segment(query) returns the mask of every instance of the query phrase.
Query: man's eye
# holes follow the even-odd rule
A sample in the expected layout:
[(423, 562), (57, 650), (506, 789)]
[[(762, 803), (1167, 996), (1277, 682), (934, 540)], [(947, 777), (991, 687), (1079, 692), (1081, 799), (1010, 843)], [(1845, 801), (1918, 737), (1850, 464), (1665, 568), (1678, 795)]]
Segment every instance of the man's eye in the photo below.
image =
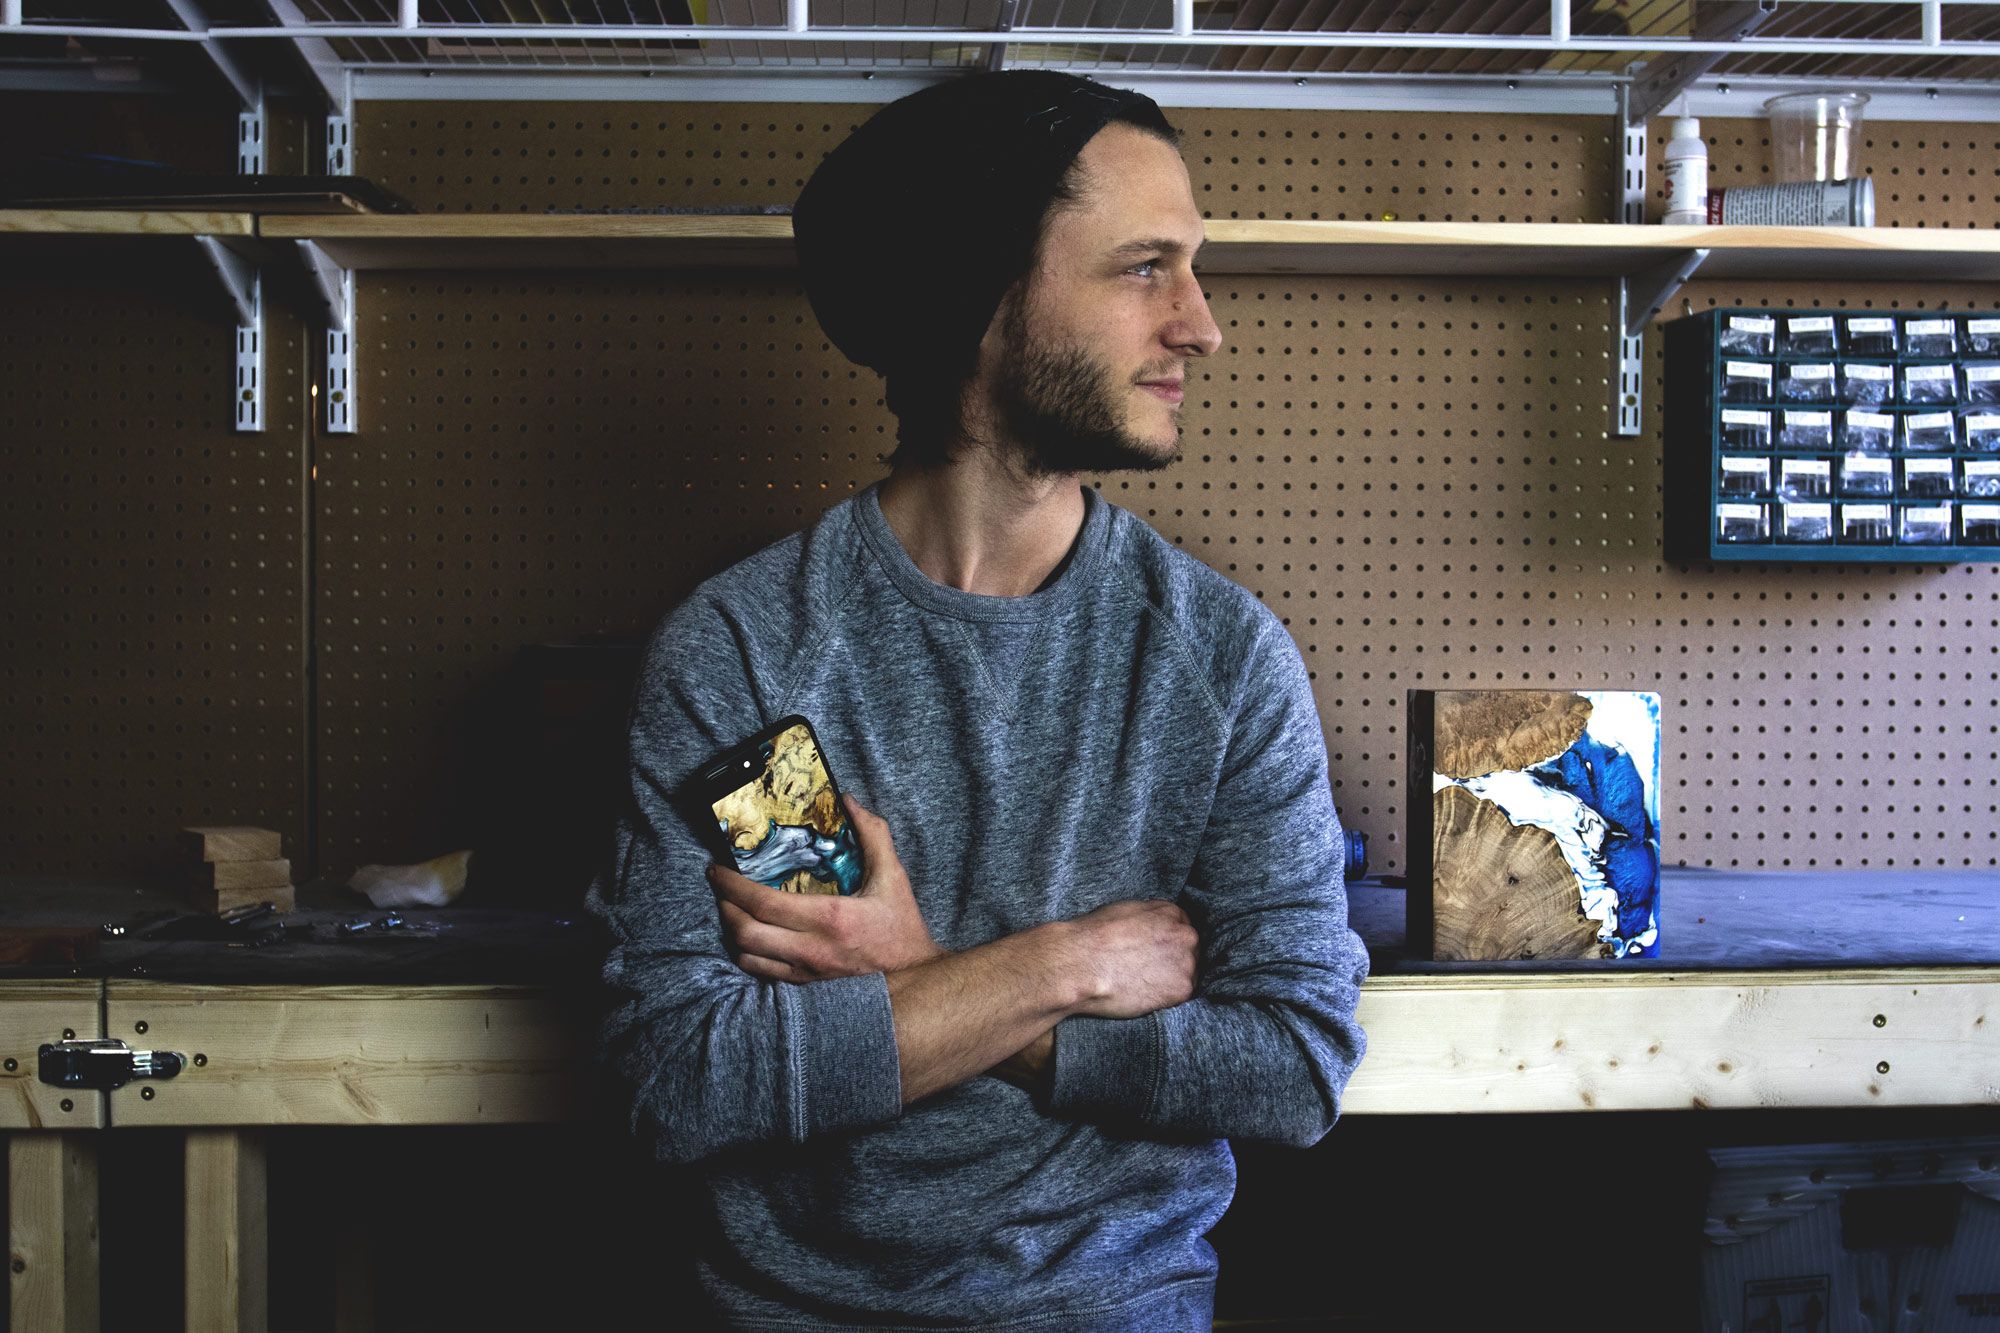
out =
[[(1134, 273), (1141, 269), (1148, 269), (1157, 268), (1159, 260), (1148, 260), (1134, 266), (1126, 271), (1129, 273)], [(1150, 273), (1143, 275), (1144, 276), (1151, 277)]]

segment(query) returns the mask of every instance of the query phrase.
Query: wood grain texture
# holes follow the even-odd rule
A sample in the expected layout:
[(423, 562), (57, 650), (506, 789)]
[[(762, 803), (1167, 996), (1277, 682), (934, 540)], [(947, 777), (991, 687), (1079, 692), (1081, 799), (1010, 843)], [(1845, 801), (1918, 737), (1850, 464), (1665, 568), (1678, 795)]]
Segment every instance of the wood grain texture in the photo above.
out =
[(217, 235), (250, 236), (255, 234), (255, 217), (248, 212), (148, 210), (142, 211), (37, 209), (0, 209), (0, 233), (163, 235)]
[(80, 1040), (101, 1037), (101, 982), (92, 978), (64, 978), (0, 983), (0, 1061), (13, 1060), (14, 1069), (0, 1068), (0, 1129), (95, 1129), (104, 1126), (102, 1095), (59, 1087), (38, 1081), (38, 1050), (41, 1044), (62, 1041), (66, 1030)]
[(183, 842), (195, 859), (205, 863), (244, 862), (269, 862), (282, 856), (281, 835), (278, 831), (250, 826), (197, 826), (183, 829)]
[[(2000, 1104), (2000, 965), (1974, 968), (1847, 968), (1716, 972), (1463, 973), (1368, 978), (1357, 1011), (1369, 1046), (1342, 1103), (1343, 1114), (1417, 1114), (1749, 1107), (1836, 1107)], [(559, 1122), (581, 1118), (592, 1028), (572, 997), (536, 988), (255, 987), (239, 991), (110, 981), (107, 1010), (121, 1031), (140, 1013), (150, 1015), (157, 1045), (211, 1056), (143, 1102), (130, 1086), (112, 1094), (114, 1125)]]
[(122, 1036), (147, 1023), (146, 1043), (187, 1055), (190, 1064), (173, 1080), (154, 1083), (150, 1101), (131, 1084), (110, 1094), (110, 1115), (117, 1125), (536, 1123), (564, 1120), (576, 1113), (588, 1081), (593, 1019), (578, 997), (533, 987), (197, 987), (115, 981), (107, 983), (106, 1022)]
[(7, 1147), (10, 1273), (10, 1328), (17, 1333), (88, 1333), (100, 1325), (99, 1301), (98, 1166), (95, 1136), (85, 1133), (16, 1133), (9, 1136)]
[(274, 912), (289, 913), (295, 909), (295, 888), (289, 884), (274, 886), (220, 890), (205, 887), (198, 884), (190, 889), (189, 902), (196, 910), (217, 915), (266, 902), (272, 903)]
[(1433, 793), (1434, 845), (1433, 895), (1435, 959), (1444, 960), (1539, 959), (1595, 957), (1609, 952), (1597, 939), (1598, 923), (1583, 914), (1576, 878), (1553, 837), (1544, 828), (1514, 825), (1499, 807), (1456, 785)]
[(1554, 759), (1570, 748), (1587, 728), (1592, 712), (1591, 702), (1572, 691), (1441, 691), (1437, 693), (1432, 752), (1436, 772), (1460, 780), (1500, 770), (1519, 770)]
[(185, 1147), (185, 1303), (187, 1328), (242, 1333), (263, 1333), (268, 1324), (268, 1243), (265, 1142), (259, 1131), (199, 1129), (188, 1132)]
[[(1704, 276), (1947, 279), (2000, 279), (2000, 236), (1954, 229), (1799, 227), (1677, 227), (1587, 223), (1365, 222), (1291, 219), (1210, 219), (1199, 266), (1214, 274), (1430, 274), (1603, 277), (1639, 272), (1697, 247), (1709, 250)], [(318, 239), (335, 262), (365, 270), (463, 268), (793, 264), (790, 218), (781, 216), (487, 214), (271, 215), (257, 218), (258, 235), (268, 239)]]
[(1344, 1114), (1402, 1114), (1739, 1108), (2000, 1105), (2000, 968), (1496, 977), (1492, 975), (1370, 979), (1357, 1014), (1370, 1046), (1346, 1093)]
[(191, 881), (196, 891), (210, 894), (291, 886), (291, 868), (289, 858), (277, 858), (265, 860), (222, 860), (205, 862), (194, 868)]

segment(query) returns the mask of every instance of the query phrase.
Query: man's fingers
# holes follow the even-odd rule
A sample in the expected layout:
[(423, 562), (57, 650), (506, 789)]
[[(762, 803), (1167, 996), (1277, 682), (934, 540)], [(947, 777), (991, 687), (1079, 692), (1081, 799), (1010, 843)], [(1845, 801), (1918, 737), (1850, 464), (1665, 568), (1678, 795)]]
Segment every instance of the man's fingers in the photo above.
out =
[(814, 947), (815, 937), (805, 932), (793, 931), (761, 922), (738, 910), (731, 917), (729, 904), (725, 904), (724, 926), (733, 946), (741, 951), (785, 963), (801, 963), (809, 961), (808, 955)]
[(782, 961), (749, 953), (739, 953), (734, 960), (739, 969), (750, 975), (773, 981), (800, 983), (814, 979), (793, 965)]
[(842, 799), (856, 828), (864, 859), (874, 863), (870, 851), (880, 847), (876, 855), (894, 855), (893, 842), (885, 820), (864, 806), (852, 794), (843, 793)]

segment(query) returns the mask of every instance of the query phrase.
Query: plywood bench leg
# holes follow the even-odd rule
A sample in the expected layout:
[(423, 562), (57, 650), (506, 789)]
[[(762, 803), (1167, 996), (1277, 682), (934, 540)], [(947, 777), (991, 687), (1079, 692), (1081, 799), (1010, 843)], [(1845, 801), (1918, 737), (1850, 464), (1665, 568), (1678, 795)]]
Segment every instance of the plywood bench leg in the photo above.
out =
[(186, 1135), (186, 1327), (232, 1333), (264, 1333), (268, 1323), (267, 1216), (265, 1140), (262, 1131), (235, 1129), (192, 1129)]
[(92, 1333), (99, 1327), (98, 1169), (95, 1138), (90, 1133), (18, 1132), (9, 1136), (7, 1143), (11, 1311), (10, 1328), (18, 1333), (43, 1330)]

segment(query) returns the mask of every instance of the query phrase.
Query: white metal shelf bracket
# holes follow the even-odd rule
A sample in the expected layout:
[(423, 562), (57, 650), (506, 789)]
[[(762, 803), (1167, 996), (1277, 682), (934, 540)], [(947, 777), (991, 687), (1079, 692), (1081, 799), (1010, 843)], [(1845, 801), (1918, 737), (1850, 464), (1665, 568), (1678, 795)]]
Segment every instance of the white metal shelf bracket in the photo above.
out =
[(1647, 270), (1617, 278), (1616, 371), (1612, 408), (1618, 436), (1642, 434), (1642, 388), (1644, 380), (1644, 330), (1706, 259), (1711, 251), (1701, 248), (1675, 255)]
[(264, 428), (263, 397), (263, 338), (264, 328), (261, 275), (256, 268), (213, 236), (196, 236), (196, 240), (215, 269), (237, 312), (234, 395), (235, 429), (242, 432), (261, 432)]
[(239, 130), (237, 171), (238, 175), (259, 175), (265, 172), (266, 115), (264, 105), (260, 102), (251, 109), (239, 114)]
[(353, 270), (335, 264), (315, 241), (298, 239), (294, 245), (325, 306), (327, 315), (324, 398), (326, 415), (325, 428), (328, 433), (354, 433), (356, 429), (353, 388), (355, 303)]
[(326, 121), (325, 162), (326, 174), (333, 176), (352, 175), (352, 118), (348, 114), (328, 114)]

